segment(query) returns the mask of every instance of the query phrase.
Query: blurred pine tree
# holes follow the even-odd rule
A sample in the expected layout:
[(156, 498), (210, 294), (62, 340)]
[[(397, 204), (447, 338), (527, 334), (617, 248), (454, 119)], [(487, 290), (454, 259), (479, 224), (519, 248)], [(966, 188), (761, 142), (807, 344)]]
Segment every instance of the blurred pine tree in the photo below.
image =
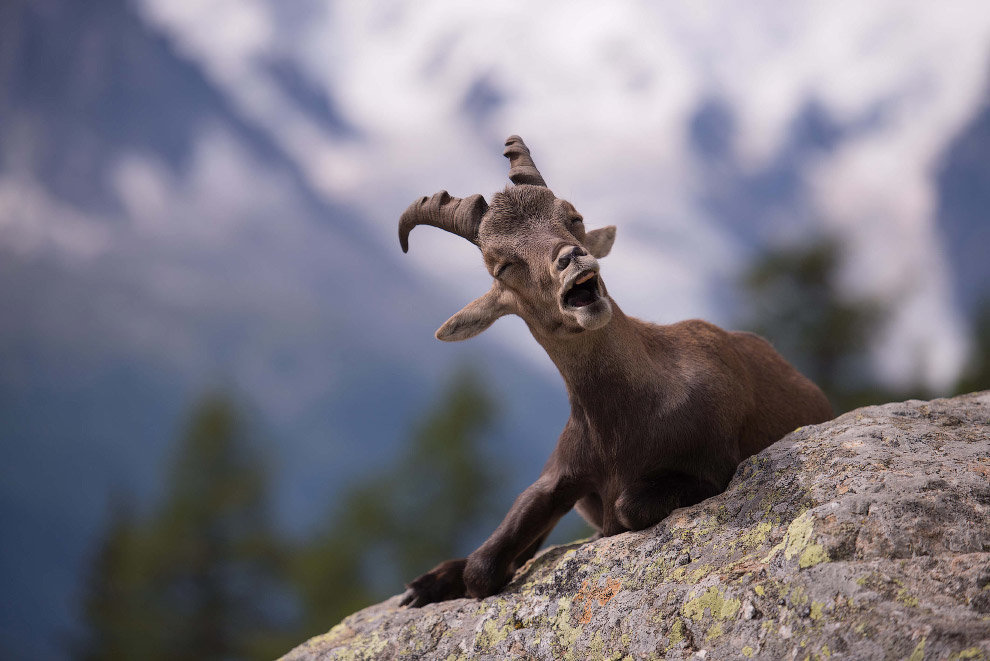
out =
[(306, 636), (324, 632), (346, 615), (401, 590), (401, 585), (439, 562), (466, 553), (471, 531), (492, 529), (497, 521), (492, 505), (497, 491), (498, 466), (482, 452), (481, 442), (494, 420), (494, 405), (480, 378), (468, 369), (456, 372), (431, 411), (414, 427), (407, 447), (396, 459), (394, 464), (352, 486), (342, 495), (336, 515), (322, 534), (299, 550), (295, 567), (296, 584), (303, 599)]
[(790, 361), (820, 386), (830, 398), (837, 413), (861, 406), (913, 398), (927, 399), (971, 392), (990, 388), (990, 299), (979, 306), (972, 322), (974, 345), (968, 362), (956, 384), (944, 392), (936, 392), (919, 382), (904, 389), (892, 389), (882, 385), (869, 368), (868, 345), (896, 302), (871, 299), (851, 299), (839, 292), (837, 277), (841, 262), (841, 244), (831, 238), (820, 238), (798, 248), (769, 250), (758, 256), (743, 275), (742, 288), (747, 297), (745, 307), (749, 312), (739, 325), (763, 335)]
[[(897, 400), (904, 394), (883, 387), (871, 370), (868, 349), (869, 343), (889, 312), (890, 302), (867, 298), (852, 299), (841, 291), (837, 282), (842, 252), (840, 242), (830, 238), (820, 238), (802, 246), (769, 250), (758, 256), (743, 275), (742, 286), (747, 298), (744, 308), (748, 311), (740, 326), (767, 338), (783, 356), (822, 388), (838, 413), (863, 405)], [(925, 388), (913, 388), (913, 397), (925, 394)]]
[(974, 326), (974, 344), (969, 360), (955, 389), (955, 394), (961, 394), (990, 388), (990, 299), (978, 306)]
[(161, 636), (157, 623), (159, 614), (155, 609), (154, 590), (148, 578), (140, 530), (129, 507), (130, 498), (126, 493), (112, 499), (115, 504), (107, 530), (95, 555), (85, 587), (82, 609), (84, 618), (89, 627), (89, 636), (76, 647), (74, 656), (85, 661), (102, 661), (133, 658), (156, 658), (160, 652), (156, 649)]
[(96, 556), (84, 598), (84, 616), (91, 635), (79, 649), (79, 657), (90, 660), (135, 659), (269, 659), (284, 651), (295, 639), (290, 630), (292, 613), (279, 613), (278, 603), (290, 600), (289, 586), (282, 577), (283, 556), (268, 519), (269, 479), (265, 466), (253, 449), (230, 401), (219, 395), (209, 395), (196, 405), (168, 478), (166, 501), (146, 521), (137, 524), (126, 509), (115, 514)]

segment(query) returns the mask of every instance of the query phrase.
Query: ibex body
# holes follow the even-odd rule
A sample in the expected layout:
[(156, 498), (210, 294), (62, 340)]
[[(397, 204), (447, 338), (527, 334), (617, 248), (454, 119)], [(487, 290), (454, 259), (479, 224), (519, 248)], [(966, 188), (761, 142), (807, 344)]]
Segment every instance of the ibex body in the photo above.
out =
[(611, 250), (615, 227), (586, 231), (575, 207), (550, 192), (521, 139), (512, 135), (505, 144), (513, 185), (494, 195), (490, 207), (479, 194), (460, 200), (443, 192), (416, 202), (401, 216), (399, 234), (404, 251), (413, 226), (426, 223), (460, 235), (477, 245), (494, 280), (491, 289), (449, 319), (436, 333), (440, 340), (462, 340), (481, 332), (504, 314), (519, 315), (562, 373), (568, 393), (572, 413), (539, 479), (518, 497), (504, 520), (486, 542), (467, 558), (447, 561), (412, 582), (402, 602), (414, 606), (463, 596), (486, 597), (501, 589), (518, 566), (534, 554), (559, 518), (573, 507), (604, 536), (653, 526), (678, 507), (695, 503), (724, 490), (740, 460), (756, 453), (799, 426), (826, 421), (833, 413), (824, 393), (786, 362), (766, 341), (750, 333), (726, 331), (698, 319), (661, 327), (625, 316), (607, 293), (597, 262)]

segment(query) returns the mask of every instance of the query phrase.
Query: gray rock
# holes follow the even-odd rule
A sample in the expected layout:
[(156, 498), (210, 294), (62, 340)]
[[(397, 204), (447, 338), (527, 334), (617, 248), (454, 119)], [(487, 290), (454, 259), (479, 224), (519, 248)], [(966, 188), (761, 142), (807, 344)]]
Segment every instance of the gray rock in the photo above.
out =
[(652, 529), (548, 549), (524, 566), (502, 593), (484, 600), (461, 599), (416, 609), (398, 608), (398, 596), (359, 612), (289, 653), (284, 659), (689, 659), (990, 659), (990, 391), (950, 399), (899, 403), (858, 409), (824, 424), (799, 429), (740, 465), (727, 491), (696, 506), (680, 509)]

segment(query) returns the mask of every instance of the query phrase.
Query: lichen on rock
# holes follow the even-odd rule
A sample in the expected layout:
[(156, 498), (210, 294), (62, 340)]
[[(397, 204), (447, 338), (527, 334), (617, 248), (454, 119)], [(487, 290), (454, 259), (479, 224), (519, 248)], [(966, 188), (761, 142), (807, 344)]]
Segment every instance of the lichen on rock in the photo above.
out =
[(662, 659), (666, 658), (751, 659), (990, 659), (990, 391), (943, 400), (915, 401), (862, 408), (824, 424), (801, 428), (740, 465), (726, 492), (692, 507), (679, 509), (652, 529), (547, 550), (525, 565), (501, 593), (485, 600), (460, 599), (415, 609), (399, 608), (398, 596), (359, 612), (288, 653), (286, 660), (347, 659)]

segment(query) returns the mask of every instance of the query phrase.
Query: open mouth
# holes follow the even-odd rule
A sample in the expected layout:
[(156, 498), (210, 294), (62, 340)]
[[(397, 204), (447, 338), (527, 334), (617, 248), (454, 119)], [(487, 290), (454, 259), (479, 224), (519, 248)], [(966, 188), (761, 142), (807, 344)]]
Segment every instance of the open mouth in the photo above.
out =
[(584, 307), (590, 305), (599, 299), (599, 278), (597, 272), (588, 270), (579, 275), (562, 295), (562, 302), (565, 307), (576, 308)]

